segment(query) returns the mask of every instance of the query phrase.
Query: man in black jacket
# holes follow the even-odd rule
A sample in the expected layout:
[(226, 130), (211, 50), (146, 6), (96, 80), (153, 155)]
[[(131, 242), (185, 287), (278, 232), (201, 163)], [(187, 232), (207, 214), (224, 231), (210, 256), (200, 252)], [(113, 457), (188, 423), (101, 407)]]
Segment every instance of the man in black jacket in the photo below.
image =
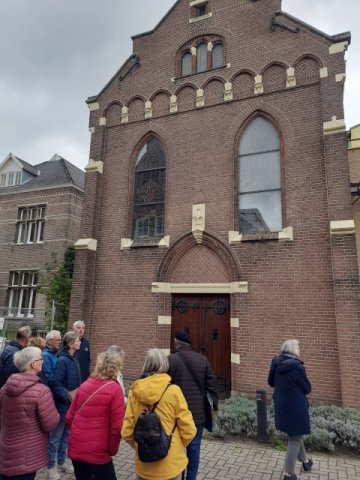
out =
[(217, 404), (218, 400), (216, 378), (206, 357), (199, 353), (191, 350), (191, 340), (189, 334), (185, 331), (176, 331), (174, 340), (176, 352), (169, 356), (170, 367), (168, 372), (172, 379), (172, 382), (180, 387), (188, 404), (189, 409), (192, 413), (195, 424), (197, 428), (197, 433), (194, 439), (187, 447), (187, 454), (189, 462), (187, 469), (186, 480), (195, 480), (198, 472), (200, 453), (201, 439), (204, 426), (207, 422), (205, 407), (204, 395), (209, 391), (214, 403), (214, 410), (217, 410)]
[(4, 385), (9, 377), (14, 373), (18, 373), (19, 371), (15, 366), (13, 360), (14, 354), (27, 346), (32, 333), (30, 326), (25, 326), (18, 329), (16, 333), (16, 340), (9, 343), (5, 348), (0, 357), (0, 388)]
[(79, 337), (81, 341), (81, 345), (79, 350), (75, 353), (75, 357), (78, 361), (80, 366), (81, 372), (81, 377), (82, 375), (81, 381), (83, 382), (87, 380), (90, 374), (90, 345), (88, 340), (84, 337), (85, 329), (85, 323), (79, 319), (78, 321), (74, 322), (73, 326), (73, 330)]

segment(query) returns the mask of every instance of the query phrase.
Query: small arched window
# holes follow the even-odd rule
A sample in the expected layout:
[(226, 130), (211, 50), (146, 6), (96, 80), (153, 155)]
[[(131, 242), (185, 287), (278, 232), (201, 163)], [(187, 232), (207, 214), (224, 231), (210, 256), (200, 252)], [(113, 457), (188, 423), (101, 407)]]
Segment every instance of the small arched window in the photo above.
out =
[(164, 147), (156, 137), (150, 137), (150, 139), (145, 143), (137, 157), (135, 175), (133, 222), (133, 239), (143, 239), (160, 238), (164, 235), (165, 190), (166, 158)]
[(207, 54), (208, 50), (207, 43), (202, 43), (198, 45), (197, 50), (197, 72), (203, 72), (208, 70)]
[(259, 116), (247, 127), (241, 139), (239, 149), (239, 229), (241, 233), (260, 232), (276, 232), (282, 229), (281, 171), (280, 162), (280, 139), (277, 131), (270, 122)]
[(223, 45), (218, 43), (213, 47), (212, 54), (212, 66), (213, 68), (217, 68), (223, 66), (224, 64), (224, 58), (223, 49)]
[(191, 75), (192, 73), (192, 54), (189, 52), (188, 52), (184, 54), (182, 58), (182, 76)]

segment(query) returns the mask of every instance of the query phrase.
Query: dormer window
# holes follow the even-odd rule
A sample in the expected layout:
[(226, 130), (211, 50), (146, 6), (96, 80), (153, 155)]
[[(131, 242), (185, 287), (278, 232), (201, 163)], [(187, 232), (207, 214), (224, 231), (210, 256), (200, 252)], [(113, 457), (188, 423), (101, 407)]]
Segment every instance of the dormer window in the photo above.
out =
[(20, 185), (21, 183), (22, 176), (22, 172), (20, 171), (12, 171), (1, 174), (0, 181), (0, 187), (7, 187), (11, 186)]

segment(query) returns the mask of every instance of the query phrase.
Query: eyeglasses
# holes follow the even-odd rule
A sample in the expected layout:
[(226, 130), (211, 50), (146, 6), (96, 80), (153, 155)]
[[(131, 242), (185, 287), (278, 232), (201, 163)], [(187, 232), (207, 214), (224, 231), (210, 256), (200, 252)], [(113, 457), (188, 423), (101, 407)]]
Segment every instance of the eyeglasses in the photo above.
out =
[(43, 357), (40, 358), (35, 360), (34, 361), (34, 362), (41, 361), (43, 361)]

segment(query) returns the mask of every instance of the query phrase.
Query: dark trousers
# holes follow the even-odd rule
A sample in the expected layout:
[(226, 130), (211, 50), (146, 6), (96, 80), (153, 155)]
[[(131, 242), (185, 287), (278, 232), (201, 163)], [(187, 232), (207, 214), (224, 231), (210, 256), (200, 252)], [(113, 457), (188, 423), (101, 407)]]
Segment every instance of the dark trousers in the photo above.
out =
[(14, 476), (8, 477), (10, 476), (1, 475), (0, 478), (2, 480), (24, 480), (34, 480), (36, 475), (36, 472), (32, 472), (34, 473), (29, 473), (21, 475)]
[(186, 480), (196, 480), (198, 472), (200, 459), (200, 454), (201, 442), (204, 425), (196, 425), (197, 429), (197, 433), (191, 443), (187, 446), (187, 450), (188, 464), (186, 474)]
[(105, 464), (94, 464), (73, 460), (72, 461), (74, 468), (76, 480), (117, 480), (115, 471), (112, 460)]

